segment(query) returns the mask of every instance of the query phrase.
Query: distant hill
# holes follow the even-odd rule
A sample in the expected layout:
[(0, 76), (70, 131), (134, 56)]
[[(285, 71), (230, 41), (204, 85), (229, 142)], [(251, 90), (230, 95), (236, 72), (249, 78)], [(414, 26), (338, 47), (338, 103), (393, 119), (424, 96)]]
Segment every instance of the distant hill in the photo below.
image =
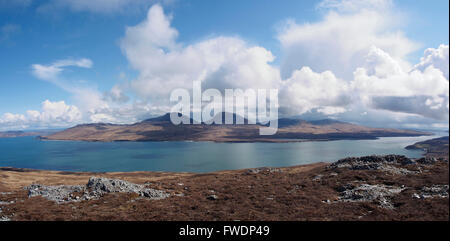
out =
[[(167, 113), (163, 115), (158, 117), (152, 118), (143, 121), (141, 122), (150, 123), (158, 123), (171, 122), (171, 121), (170, 117), (171, 113)], [(214, 119), (216, 120), (220, 119), (222, 120), (222, 124), (225, 124), (226, 116), (227, 113), (226, 112), (222, 112), (215, 115)], [(244, 120), (244, 124), (248, 124), (248, 120), (233, 113), (230, 113), (231, 116), (233, 121), (233, 126), (236, 122), (237, 118), (241, 118)], [(193, 118), (184, 116), (183, 117), (181, 113), (177, 113), (179, 117), (182, 117), (182, 119), (190, 123), (194, 123), (194, 122)]]
[(449, 136), (444, 136), (446, 137), (442, 137), (424, 141), (415, 143), (415, 144), (406, 147), (406, 149), (415, 150), (423, 150), (425, 151), (427, 156), (438, 157), (448, 157), (449, 153)]
[[(285, 118), (279, 119), (279, 128), (276, 135), (268, 136), (259, 136), (259, 129), (263, 125), (229, 125), (221, 124), (207, 125), (203, 123), (195, 125), (173, 125), (170, 119), (169, 113), (162, 116), (145, 120), (131, 125), (120, 125), (100, 123), (101, 124), (85, 124), (76, 126), (41, 138), (55, 140), (109, 141), (205, 141), (228, 142), (281, 142), (315, 140), (363, 139), (373, 139), (378, 137), (411, 136), (429, 135), (429, 133), (407, 130), (373, 128), (327, 119), (326, 120), (308, 121)], [(191, 117), (184, 117), (187, 118), (192, 121)], [(222, 114), (223, 122), (225, 117)], [(233, 115), (234, 120), (237, 115)], [(249, 120), (244, 120), (246, 124)]]
[(347, 122), (343, 122), (331, 119), (324, 119), (320, 120), (308, 121), (310, 124), (322, 126), (323, 125), (341, 124), (345, 124)]
[(4, 132), (0, 132), (0, 137), (4, 137), (2, 138), (9, 137), (14, 137), (25, 136), (26, 133), (22, 131), (8, 131)]
[[(170, 113), (166, 113), (165, 115), (153, 118), (148, 119), (141, 122), (155, 123), (158, 122), (169, 122), (170, 120)], [(189, 117), (185, 117), (186, 119), (190, 119)], [(179, 113), (178, 114), (179, 116), (183, 116)]]
[(0, 138), (10, 138), (17, 137), (32, 136), (49, 135), (55, 132), (57, 132), (53, 130), (44, 130), (40, 131), (8, 131), (0, 132)]
[(304, 123), (306, 123), (306, 121), (298, 119), (296, 119), (282, 118), (278, 120), (278, 125), (280, 129), (281, 126), (281, 128), (285, 127), (298, 125)]

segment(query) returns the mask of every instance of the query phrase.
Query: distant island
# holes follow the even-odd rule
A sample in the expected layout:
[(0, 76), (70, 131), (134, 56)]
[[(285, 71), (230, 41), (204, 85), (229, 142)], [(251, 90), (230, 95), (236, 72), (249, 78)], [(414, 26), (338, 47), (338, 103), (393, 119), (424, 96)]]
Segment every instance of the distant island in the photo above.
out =
[[(297, 141), (359, 139), (375, 139), (379, 137), (387, 137), (416, 136), (431, 135), (431, 133), (409, 130), (378, 128), (373, 128), (329, 119), (313, 121), (307, 121), (299, 119), (295, 119), (283, 118), (278, 120), (278, 130), (277, 134), (270, 136), (260, 136), (259, 133), (260, 124), (252, 125), (219, 125), (215, 124), (211, 125), (204, 124), (192, 125), (174, 125), (170, 120), (170, 115), (169, 113), (162, 116), (142, 121), (134, 124), (124, 125), (104, 123), (86, 124), (79, 125), (62, 131), (45, 136), (39, 138), (46, 140), (69, 140), (110, 142), (117, 141), (203, 141), (226, 142), (293, 142)], [(248, 121), (244, 119), (244, 123), (248, 123)]]
[(42, 131), (8, 131), (0, 132), (0, 138), (12, 138), (17, 137), (34, 136), (49, 135), (55, 132), (58, 132), (55, 130), (44, 130)]

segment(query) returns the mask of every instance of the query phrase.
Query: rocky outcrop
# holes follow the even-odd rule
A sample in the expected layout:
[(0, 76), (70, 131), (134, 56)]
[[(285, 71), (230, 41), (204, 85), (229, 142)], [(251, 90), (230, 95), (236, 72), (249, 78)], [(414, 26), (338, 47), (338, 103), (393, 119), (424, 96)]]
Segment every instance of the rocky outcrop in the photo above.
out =
[[(356, 157), (351, 157), (339, 160), (328, 167), (330, 169), (334, 169), (345, 168), (351, 170), (377, 170), (390, 173), (395, 175), (418, 174), (427, 166), (436, 164), (439, 161), (433, 157), (426, 157), (415, 160), (413, 160), (401, 155), (395, 155), (377, 156)], [(354, 183), (341, 186), (336, 189), (339, 193), (339, 198), (338, 202), (377, 202), (381, 208), (394, 209), (394, 207), (390, 201), (392, 197), (402, 192), (407, 187), (401, 186), (389, 186), (381, 184), (373, 185), (365, 183), (352, 184)], [(448, 197), (448, 185), (434, 185), (430, 187), (423, 187), (419, 193), (414, 193), (412, 198), (422, 199), (438, 197), (443, 198)], [(321, 177), (317, 176), (312, 180), (320, 180)]]
[(78, 196), (73, 197), (73, 193), (85, 193), (85, 187), (80, 185), (81, 186), (71, 186), (67, 185), (53, 186), (46, 186), (38, 184), (33, 184), (24, 188), (28, 191), (28, 197), (41, 196), (49, 200), (54, 201), (59, 203), (69, 201), (75, 200), (79, 200), (81, 198)]
[(417, 162), (406, 157), (401, 155), (393, 155), (379, 156), (373, 155), (375, 156), (355, 157), (351, 157), (342, 159), (330, 165), (331, 169), (343, 168), (347, 168), (351, 170), (378, 170), (388, 172), (394, 174), (398, 174), (402, 175), (411, 174), (417, 173), (417, 171), (413, 171), (403, 168), (408, 165), (412, 165), (417, 164)]
[(337, 201), (346, 202), (374, 202), (372, 201), (378, 202), (380, 207), (390, 209), (394, 209), (394, 207), (390, 200), (390, 198), (398, 194), (406, 188), (402, 187), (399, 187), (383, 185), (378, 185), (362, 184), (358, 186), (348, 185), (343, 186), (337, 191), (340, 191), (339, 200)]
[(413, 194), (413, 198), (421, 199), (434, 198), (448, 198), (449, 196), (448, 192), (449, 190), (449, 185), (434, 185), (430, 187), (426, 187), (426, 186), (421, 189), (419, 193), (415, 193)]
[(74, 186), (65, 185), (55, 186), (46, 186), (38, 184), (33, 184), (24, 188), (29, 191), (27, 192), (29, 197), (41, 196), (49, 200), (59, 203), (74, 201), (97, 199), (102, 196), (109, 193), (136, 193), (143, 197), (154, 200), (163, 199), (170, 196), (169, 194), (163, 191), (147, 188), (143, 185), (136, 184), (117, 179), (112, 179), (97, 177), (91, 177), (85, 186), (78, 185)]
[(433, 157), (423, 157), (425, 158), (421, 158), (416, 161), (418, 163), (424, 165), (432, 165), (436, 163), (437, 161), (437, 159)]
[(268, 174), (273, 173), (282, 172), (282, 170), (278, 168), (266, 167), (260, 167), (262, 168), (257, 168), (247, 169), (245, 172), (245, 174), (253, 174), (264, 173)]
[(87, 185), (88, 190), (90, 190), (90, 194), (94, 196), (100, 196), (107, 193), (119, 192), (120, 193), (136, 193), (144, 197), (152, 199), (161, 199), (166, 198), (170, 195), (162, 191), (149, 188), (145, 188), (145, 186), (137, 184), (127, 182), (122, 180), (116, 179), (99, 178), (95, 177), (91, 177)]
[[(6, 217), (7, 216), (2, 216), (2, 208), (0, 208), (0, 221), (10, 221), (10, 218)], [(0, 204), (1, 205), (2, 205), (4, 204)]]

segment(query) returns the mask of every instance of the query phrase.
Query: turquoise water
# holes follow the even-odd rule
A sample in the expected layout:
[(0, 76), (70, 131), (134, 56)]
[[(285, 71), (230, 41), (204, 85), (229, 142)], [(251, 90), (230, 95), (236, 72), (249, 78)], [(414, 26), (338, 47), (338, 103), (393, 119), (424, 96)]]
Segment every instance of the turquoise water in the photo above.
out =
[(422, 151), (407, 150), (403, 148), (418, 141), (432, 139), (428, 136), (424, 137), (405, 137), (383, 138), (376, 140), (348, 140), (321, 142), (284, 143), (223, 143), (201, 142), (113, 142), (109, 143), (68, 141), (42, 141), (32, 137), (8, 138), (0, 138), (0, 166), (53, 170), (105, 172), (116, 171), (162, 171), (185, 172), (205, 172), (260, 167), (267, 166), (280, 167), (319, 162), (331, 162), (349, 156), (360, 156), (376, 154), (401, 154), (413, 158), (421, 157)]

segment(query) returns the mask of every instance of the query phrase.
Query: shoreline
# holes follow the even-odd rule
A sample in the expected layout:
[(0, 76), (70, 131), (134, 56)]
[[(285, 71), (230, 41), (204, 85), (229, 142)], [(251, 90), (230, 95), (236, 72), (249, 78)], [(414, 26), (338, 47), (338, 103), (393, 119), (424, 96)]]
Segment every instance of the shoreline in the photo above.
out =
[(387, 136), (366, 137), (368, 138), (360, 137), (362, 138), (346, 138), (312, 139), (262, 139), (240, 140), (113, 140), (109, 141), (101, 140), (92, 140), (88, 139), (84, 140), (72, 139), (51, 139), (45, 136), (31, 136), (9, 137), (4, 137), (5, 139), (14, 138), (32, 137), (33, 138), (42, 141), (69, 142), (106, 143), (134, 142), (138, 143), (147, 142), (155, 143), (162, 142), (169, 142), (204, 143), (231, 143), (229, 144), (238, 143), (291, 143), (314, 142), (321, 142), (342, 141), (346, 141), (373, 140), (378, 140), (382, 138), (422, 137), (442, 137), (446, 135), (439, 135), (435, 133), (427, 133), (429, 134), (411, 135)]
[(414, 135), (415, 134), (399, 135), (373, 136), (367, 137), (353, 137), (331, 138), (296, 139), (294, 138), (290, 139), (282, 138), (266, 139), (262, 138), (258, 139), (236, 139), (210, 140), (206, 139), (190, 140), (186, 139), (174, 140), (163, 139), (159, 140), (155, 139), (147, 140), (111, 140), (89, 139), (54, 139), (43, 136), (36, 136), (35, 138), (42, 141), (69, 141), (84, 142), (103, 143), (126, 142), (189, 142), (200, 143), (204, 142), (211, 143), (287, 143), (310, 142), (323, 142), (330, 141), (353, 140), (357, 141), (360, 140), (377, 140), (381, 138), (411, 137), (431, 137), (436, 135), (433, 133), (428, 133), (424, 134), (420, 134)]

